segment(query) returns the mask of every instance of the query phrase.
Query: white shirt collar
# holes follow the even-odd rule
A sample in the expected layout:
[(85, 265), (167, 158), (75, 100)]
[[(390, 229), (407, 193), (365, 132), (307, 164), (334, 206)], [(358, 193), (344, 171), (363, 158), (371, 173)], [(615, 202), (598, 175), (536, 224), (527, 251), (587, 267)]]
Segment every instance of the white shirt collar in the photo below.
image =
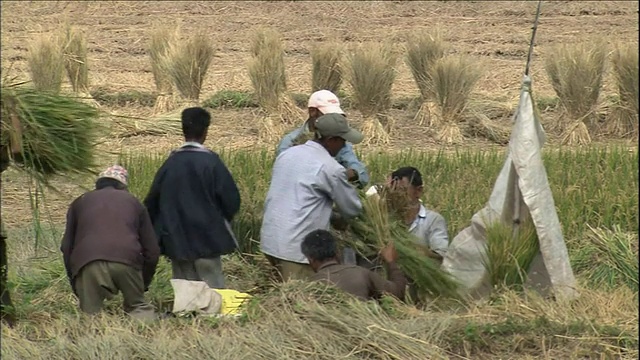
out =
[(181, 147), (182, 148), (190, 146), (190, 147), (205, 148), (204, 145), (200, 144), (201, 143), (191, 141), (187, 141), (186, 143), (185, 141)]

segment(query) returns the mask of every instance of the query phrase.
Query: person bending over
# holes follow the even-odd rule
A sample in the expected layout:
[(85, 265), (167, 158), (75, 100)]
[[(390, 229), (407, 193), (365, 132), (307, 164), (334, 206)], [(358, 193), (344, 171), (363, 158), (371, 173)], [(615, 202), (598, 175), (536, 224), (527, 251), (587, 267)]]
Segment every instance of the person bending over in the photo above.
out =
[(380, 255), (387, 267), (388, 281), (377, 273), (359, 266), (340, 264), (337, 258), (337, 248), (335, 239), (329, 231), (323, 230), (314, 230), (306, 236), (301, 245), (301, 249), (315, 273), (311, 278), (312, 281), (319, 281), (331, 284), (346, 292), (351, 294), (362, 300), (378, 299), (384, 294), (390, 294), (403, 301), (407, 282), (403, 274), (397, 266), (396, 261), (398, 256), (394, 247), (391, 243), (381, 251)]

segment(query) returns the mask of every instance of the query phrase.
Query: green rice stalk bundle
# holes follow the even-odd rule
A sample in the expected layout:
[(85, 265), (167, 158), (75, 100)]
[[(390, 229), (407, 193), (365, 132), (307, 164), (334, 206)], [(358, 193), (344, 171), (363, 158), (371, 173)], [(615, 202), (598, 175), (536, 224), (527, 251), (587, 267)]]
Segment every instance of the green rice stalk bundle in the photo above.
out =
[(365, 143), (381, 143), (385, 144), (389, 142), (389, 134), (380, 121), (380, 116), (385, 114), (391, 107), (392, 86), (396, 76), (396, 56), (390, 43), (375, 43), (360, 46), (351, 55), (349, 59), (348, 80), (353, 90), (353, 102), (356, 109), (361, 112), (364, 118), (363, 131), (367, 137)]
[(343, 53), (343, 46), (335, 42), (330, 42), (314, 47), (311, 52), (312, 64), (312, 92), (323, 90), (328, 90), (337, 95), (342, 83), (342, 74), (341, 61)]
[(189, 103), (194, 105), (198, 103), (205, 78), (214, 56), (215, 50), (208, 37), (203, 33), (196, 33), (189, 38), (183, 41), (168, 44), (167, 55), (161, 58), (163, 63), (160, 67), (165, 69), (175, 87), (180, 93)]
[(600, 40), (583, 43), (558, 46), (549, 53), (545, 62), (545, 68), (562, 107), (564, 116), (559, 117), (565, 120), (559, 124), (563, 133), (563, 144), (587, 144), (591, 142), (588, 126), (595, 124), (598, 101), (602, 87), (607, 51), (606, 43)]
[(249, 63), (249, 76), (253, 86), (256, 99), (263, 113), (260, 118), (260, 124), (259, 133), (261, 138), (271, 141), (280, 135), (284, 125), (296, 123), (302, 115), (301, 111), (296, 107), (292, 100), (286, 93), (287, 89), (284, 56), (284, 48), (279, 33), (270, 29), (263, 29), (256, 34), (252, 41), (251, 50), (253, 56)]
[(521, 290), (523, 285), (526, 281), (529, 269), (535, 257), (539, 251), (539, 244), (535, 227), (531, 220), (520, 223), (515, 239), (512, 227), (508, 225), (498, 222), (493, 223), (486, 228), (486, 251), (482, 260), (487, 271), (490, 282), (494, 287), (501, 288), (513, 288)]
[(94, 158), (94, 147), (99, 128), (96, 120), (99, 116), (99, 111), (90, 105), (80, 102), (73, 98), (16, 86), (3, 86), (1, 98), (3, 149), (11, 145), (6, 143), (17, 131), (11, 121), (5, 120), (15, 116), (19, 119), (22, 135), (22, 148), (20, 156), (13, 159), (19, 165), (46, 183), (46, 177), (55, 174), (92, 171), (95, 165)]
[(611, 133), (620, 136), (638, 136), (639, 92), (639, 56), (636, 50), (637, 46), (618, 47), (613, 54), (612, 60), (615, 80), (617, 85), (619, 101), (612, 114), (612, 119), (608, 123)]
[(351, 235), (343, 239), (347, 246), (351, 247), (364, 256), (369, 256), (376, 253), (389, 242), (393, 242), (398, 254), (398, 265), (405, 275), (413, 281), (420, 296), (458, 298), (457, 285), (454, 279), (440, 268), (439, 263), (425, 255), (422, 246), (418, 244), (418, 239), (408, 231), (407, 226), (400, 220), (399, 215), (389, 208), (389, 200), (384, 193), (379, 197), (375, 196), (362, 198), (363, 208), (363, 214), (350, 223)]
[(87, 57), (87, 42), (82, 32), (72, 28), (71, 26), (67, 25), (64, 32), (64, 46), (63, 50), (64, 56), (64, 62), (66, 71), (74, 92), (86, 95), (89, 91), (88, 66)]
[(409, 37), (407, 44), (407, 49), (406, 62), (410, 69), (417, 85), (420, 91), (421, 104), (415, 116), (414, 120), (418, 121), (421, 126), (428, 120), (429, 112), (427, 102), (433, 99), (433, 94), (428, 93), (432, 87), (430, 84), (432, 80), (431, 71), (436, 61), (444, 56), (445, 52), (445, 45), (439, 32), (430, 33), (424, 32)]
[(65, 65), (61, 43), (60, 39), (54, 35), (42, 35), (29, 45), (29, 53), (27, 57), (27, 62), (32, 82), (36, 90), (56, 93), (60, 93)]
[(476, 65), (477, 61), (467, 56), (447, 56), (436, 61), (432, 73), (429, 93), (433, 94), (435, 106), (430, 113), (430, 124), (438, 128), (437, 139), (442, 142), (451, 144), (460, 142), (464, 139), (459, 126), (464, 120), (465, 113), (468, 107), (470, 98), (474, 89), (482, 74), (481, 69)]
[[(613, 230), (599, 229), (595, 229), (589, 226), (590, 232), (588, 235), (590, 242), (594, 245), (596, 250), (599, 255), (599, 262), (605, 263), (610, 272), (624, 284), (632, 290), (637, 293), (639, 286), (639, 259), (638, 254), (637, 235), (623, 232), (617, 224)], [(592, 263), (591, 266), (597, 265), (601, 265)]]
[(177, 42), (177, 38), (178, 32), (177, 28), (170, 28), (158, 25), (152, 31), (150, 35), (150, 41), (148, 49), (150, 57), (152, 74), (154, 78), (154, 82), (158, 93), (154, 107), (154, 113), (163, 113), (168, 112), (174, 109), (176, 105), (173, 89), (172, 79), (164, 66), (167, 63), (163, 60), (168, 56), (169, 47)]

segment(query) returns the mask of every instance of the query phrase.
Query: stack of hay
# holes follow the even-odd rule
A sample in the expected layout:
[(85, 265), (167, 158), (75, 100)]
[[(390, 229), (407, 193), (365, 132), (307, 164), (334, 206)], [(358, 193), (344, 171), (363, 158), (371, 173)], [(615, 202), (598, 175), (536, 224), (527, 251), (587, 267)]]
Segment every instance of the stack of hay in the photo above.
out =
[(353, 92), (353, 100), (355, 108), (360, 111), (364, 118), (363, 132), (366, 137), (364, 142), (375, 144), (388, 144), (390, 140), (390, 133), (393, 127), (394, 120), (388, 113), (392, 103), (392, 89), (396, 74), (395, 66), (397, 58), (393, 51), (393, 46), (389, 43), (372, 44), (362, 45), (353, 52), (349, 59), (348, 80)]
[(287, 83), (284, 58), (284, 48), (279, 33), (271, 29), (259, 29), (252, 41), (251, 48), (252, 57), (249, 63), (249, 76), (254, 89), (254, 95), (262, 111), (259, 132), (260, 137), (268, 141), (274, 140), (283, 133), (284, 128), (297, 123), (305, 116), (295, 105), (293, 101), (287, 93)]
[(569, 145), (588, 145), (591, 141), (590, 128), (594, 128), (598, 121), (599, 100), (605, 71), (605, 63), (608, 50), (605, 42), (599, 38), (592, 41), (568, 45), (561, 45), (553, 49), (548, 55), (545, 62), (545, 68), (562, 107), (562, 112), (558, 126), (562, 132), (562, 143)]
[(343, 238), (345, 245), (355, 249), (359, 253), (364, 256), (377, 253), (389, 242), (393, 242), (398, 254), (398, 265), (405, 275), (413, 281), (419, 296), (458, 298), (457, 285), (454, 279), (447, 273), (442, 270), (437, 262), (424, 254), (424, 249), (415, 236), (409, 232), (407, 227), (401, 219), (404, 219), (403, 213), (407, 207), (406, 195), (401, 192), (389, 189), (381, 189), (380, 195), (367, 196), (362, 198), (363, 208), (363, 214), (350, 224), (351, 235)]

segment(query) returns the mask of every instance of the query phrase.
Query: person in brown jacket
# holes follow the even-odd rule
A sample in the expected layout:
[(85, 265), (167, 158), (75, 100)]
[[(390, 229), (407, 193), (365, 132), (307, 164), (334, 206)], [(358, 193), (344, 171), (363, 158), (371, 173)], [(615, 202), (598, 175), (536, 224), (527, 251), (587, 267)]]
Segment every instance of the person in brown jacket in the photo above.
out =
[(397, 253), (392, 243), (384, 248), (380, 254), (387, 267), (388, 281), (376, 273), (363, 267), (352, 265), (343, 265), (338, 262), (336, 241), (332, 234), (325, 230), (315, 230), (307, 235), (301, 245), (302, 252), (307, 258), (315, 274), (310, 280), (315, 281), (320, 281), (328, 283), (363, 300), (378, 299), (384, 294), (390, 294), (404, 301), (407, 280), (396, 264)]
[(146, 208), (131, 194), (127, 191), (127, 171), (122, 167), (115, 165), (102, 172), (96, 182), (96, 189), (86, 193), (74, 200), (68, 209), (66, 227), (61, 246), (66, 270), (72, 288), (79, 300), (80, 310), (92, 314), (102, 310), (104, 300), (112, 298), (120, 291), (123, 295), (123, 306), (125, 311), (134, 317), (147, 319), (155, 316), (153, 306), (144, 300), (144, 296), (154, 276), (160, 253), (159, 245)]

